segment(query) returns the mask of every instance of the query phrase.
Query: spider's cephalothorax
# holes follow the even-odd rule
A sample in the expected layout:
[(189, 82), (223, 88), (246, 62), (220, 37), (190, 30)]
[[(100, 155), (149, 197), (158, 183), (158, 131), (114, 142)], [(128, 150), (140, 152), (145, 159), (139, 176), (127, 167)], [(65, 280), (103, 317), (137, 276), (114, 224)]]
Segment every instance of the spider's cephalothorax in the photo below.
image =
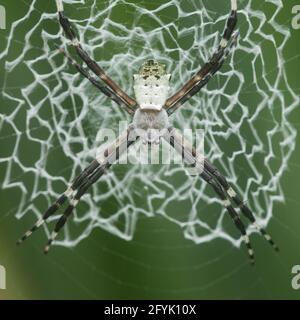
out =
[(159, 144), (161, 138), (166, 132), (170, 125), (168, 116), (167, 111), (163, 109), (159, 111), (146, 109), (146, 110), (141, 109), (137, 109), (133, 118), (133, 124), (135, 131), (137, 137), (138, 135), (141, 139), (143, 144)]
[(270, 244), (277, 250), (277, 248), (269, 234), (256, 223), (255, 217), (250, 209), (242, 200), (227, 180), (213, 164), (203, 155), (189, 144), (184, 142), (185, 140), (178, 130), (170, 126), (168, 117), (189, 99), (201, 90), (221, 67), (237, 41), (238, 32), (233, 33), (237, 22), (237, 0), (231, 0), (231, 9), (222, 38), (218, 47), (208, 62), (172, 96), (168, 97), (170, 74), (166, 74), (166, 66), (153, 60), (146, 61), (140, 69), (138, 74), (134, 75), (134, 88), (136, 100), (132, 98), (121, 89), (88, 54), (83, 48), (64, 12), (63, 0), (56, 0), (59, 19), (61, 25), (80, 59), (82, 59), (93, 74), (79, 64), (62, 49), (60, 51), (64, 53), (71, 64), (99, 90), (119, 105), (124, 107), (127, 112), (133, 116), (133, 123), (103, 152), (94, 159), (73, 181), (66, 190), (48, 209), (32, 228), (25, 233), (18, 243), (23, 242), (63, 205), (67, 202), (69, 203), (64, 212), (57, 222), (45, 248), (45, 253), (47, 253), (52, 243), (87, 190), (103, 176), (111, 166), (135, 141), (132, 136), (141, 138), (144, 143), (159, 143), (161, 136), (178, 152), (189, 165), (200, 168), (199, 177), (211, 186), (215, 193), (222, 202), (228, 214), (238, 229), (247, 248), (250, 259), (254, 263), (254, 253), (243, 222), (237, 210), (252, 223)]
[(165, 65), (160, 63), (153, 60), (149, 60), (143, 64), (139, 71), (139, 73), (134, 75), (134, 90), (137, 102), (141, 110), (154, 110), (159, 111), (163, 108), (168, 97), (169, 89), (169, 82), (171, 75), (166, 73), (166, 69)]

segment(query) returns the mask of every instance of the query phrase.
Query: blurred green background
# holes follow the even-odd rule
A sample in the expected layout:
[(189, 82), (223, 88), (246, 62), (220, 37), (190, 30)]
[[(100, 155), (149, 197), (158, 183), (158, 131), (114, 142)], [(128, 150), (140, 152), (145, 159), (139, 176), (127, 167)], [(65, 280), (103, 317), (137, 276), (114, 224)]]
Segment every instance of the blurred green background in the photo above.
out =
[[(73, 249), (57, 247), (46, 258), (41, 252), (41, 247), (45, 241), (45, 236), (42, 232), (38, 234), (21, 248), (15, 246), (16, 240), (33, 221), (29, 215), (18, 221), (14, 215), (17, 197), (13, 189), (0, 190), (0, 263), (7, 268), (7, 290), (0, 290), (0, 299), (162, 299), (300, 299), (300, 292), (291, 288), (292, 275), (291, 270), (294, 265), (300, 264), (299, 236), (300, 220), (299, 210), (300, 206), (299, 192), (300, 168), (299, 160), (300, 148), (298, 140), (296, 148), (282, 180), (282, 188), (286, 199), (285, 203), (276, 203), (268, 230), (276, 239), (282, 251), (276, 255), (256, 233), (252, 238), (256, 253), (256, 267), (250, 267), (244, 250), (235, 249), (226, 241), (218, 240), (199, 246), (184, 238), (178, 227), (159, 216), (152, 218), (143, 217), (139, 219), (134, 239), (128, 242), (118, 238), (98, 228), (86, 239)], [(284, 50), (288, 80), (296, 92), (300, 92), (298, 73), (300, 69), (299, 43), (300, 31), (291, 29), (292, 8), (298, 1), (286, 1), (277, 20), (291, 30), (291, 36)], [(0, 30), (0, 52), (5, 48), (7, 36), (12, 23), (27, 12), (30, 1), (7, 1), (0, 1), (7, 9), (7, 30)], [(300, 111), (298, 107), (291, 115), (290, 120), (295, 128), (300, 127)], [(1, 60), (0, 71), (0, 84), (2, 88), (5, 74), (4, 67), (5, 61)], [(25, 38), (21, 37), (15, 40), (15, 46), (11, 53), (17, 52)], [(20, 67), (20, 74), (15, 76), (15, 83), (20, 86), (25, 77)], [(0, 163), (0, 180), (5, 177), (5, 163)], [(8, 142), (4, 139), (0, 139), (0, 148), (5, 150)], [(54, 2), (47, 1), (47, 10), (50, 6), (55, 11)], [(0, 108), (4, 107), (5, 101), (1, 95)], [(267, 4), (260, 9), (267, 12), (268, 8)], [(264, 121), (257, 124), (263, 126)], [(220, 12), (225, 12), (220, 6)], [(215, 5), (214, 10), (219, 10)], [(133, 18), (128, 15), (127, 19)]]

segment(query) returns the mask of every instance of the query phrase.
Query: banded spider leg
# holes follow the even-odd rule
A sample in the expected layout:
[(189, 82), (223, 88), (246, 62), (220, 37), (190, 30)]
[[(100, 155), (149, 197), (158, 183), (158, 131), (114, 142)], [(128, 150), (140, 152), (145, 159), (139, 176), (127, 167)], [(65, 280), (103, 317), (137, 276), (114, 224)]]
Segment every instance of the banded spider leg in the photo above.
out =
[(278, 248), (269, 234), (257, 224), (256, 220), (251, 210), (243, 202), (227, 181), (225, 177), (220, 174), (219, 170), (215, 167), (185, 139), (178, 130), (171, 127), (164, 136), (164, 138), (177, 152), (181, 154), (184, 160), (189, 164), (196, 168), (199, 176), (207, 183), (211, 186), (222, 202), (232, 220), (242, 236), (242, 239), (246, 246), (248, 251), (248, 254), (252, 264), (254, 264), (254, 252), (247, 234), (245, 226), (232, 203), (236, 204), (243, 214), (250, 222), (254, 224), (264, 237), (272, 246), (278, 252)]
[[(56, 0), (57, 9), (59, 22), (69, 40), (71, 41), (71, 45), (74, 47), (76, 52), (78, 56), (96, 76), (110, 88), (110, 91), (113, 91), (115, 97), (117, 97), (119, 101), (126, 105), (127, 109), (132, 113), (136, 108), (137, 104), (135, 100), (128, 95), (110, 78), (98, 64), (95, 60), (92, 59), (89, 55), (83, 48), (69, 20), (64, 13), (64, 9), (63, 0)], [(78, 71), (85, 76), (83, 72), (75, 65)]]
[(232, 48), (237, 42), (238, 32), (233, 33), (237, 23), (237, 0), (231, 0), (231, 12), (227, 20), (225, 29), (221, 40), (219, 45), (217, 49), (208, 62), (203, 65), (203, 67), (172, 96), (165, 102), (165, 107), (170, 115), (176, 110), (185, 102), (197, 93), (199, 92), (202, 87), (204, 87), (213, 76), (222, 66), (225, 60), (229, 54)]
[(67, 189), (48, 209), (39, 220), (35, 223), (33, 227), (26, 232), (18, 241), (17, 244), (21, 244), (23, 242), (29, 237), (40, 227), (46, 222), (48, 218), (54, 215), (64, 204), (68, 199), (69, 204), (57, 222), (45, 248), (44, 253), (48, 252), (52, 243), (55, 239), (61, 229), (65, 224), (72, 213), (73, 213), (81, 198), (88, 190), (92, 185), (100, 179), (102, 175), (106, 173), (109, 168), (119, 159), (136, 140), (136, 138), (134, 126), (130, 125), (128, 129), (124, 132), (101, 153), (76, 177)]

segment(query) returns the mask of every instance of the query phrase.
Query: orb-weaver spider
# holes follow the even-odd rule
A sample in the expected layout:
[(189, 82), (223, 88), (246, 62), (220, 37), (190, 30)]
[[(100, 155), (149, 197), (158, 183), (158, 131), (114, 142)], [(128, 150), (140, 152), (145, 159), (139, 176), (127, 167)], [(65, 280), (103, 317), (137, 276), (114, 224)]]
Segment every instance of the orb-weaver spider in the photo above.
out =
[(82, 197), (93, 184), (97, 182), (100, 178), (120, 156), (131, 145), (139, 138), (145, 143), (159, 143), (161, 139), (165, 139), (172, 147), (182, 155), (183, 159), (199, 170), (198, 175), (211, 186), (217, 195), (222, 201), (229, 215), (240, 232), (252, 263), (254, 262), (254, 253), (244, 226), (234, 206), (238, 207), (246, 218), (257, 227), (260, 232), (273, 247), (278, 250), (270, 235), (256, 223), (255, 218), (248, 206), (243, 202), (223, 175), (201, 154), (190, 145), (177, 130), (170, 125), (169, 116), (189, 99), (201, 90), (221, 67), (237, 41), (238, 32), (234, 32), (237, 22), (237, 0), (231, 0), (231, 9), (222, 38), (218, 47), (208, 62), (178, 91), (168, 98), (169, 84), (171, 75), (166, 73), (166, 66), (153, 60), (146, 61), (141, 67), (138, 73), (134, 75), (134, 89), (136, 100), (129, 96), (110, 78), (106, 75), (104, 71), (89, 55), (82, 47), (68, 19), (64, 13), (63, 0), (56, 0), (59, 19), (61, 25), (66, 35), (79, 56), (94, 75), (80, 65), (62, 49), (60, 50), (81, 75), (88, 79), (91, 83), (103, 93), (125, 109), (133, 118), (132, 123), (125, 132), (118, 137), (102, 154), (96, 157), (85, 170), (78, 175), (67, 189), (52, 206), (50, 206), (43, 216), (18, 242), (19, 244), (26, 239), (36, 230), (68, 200), (69, 204), (58, 221), (44, 251), (48, 252), (52, 243)]

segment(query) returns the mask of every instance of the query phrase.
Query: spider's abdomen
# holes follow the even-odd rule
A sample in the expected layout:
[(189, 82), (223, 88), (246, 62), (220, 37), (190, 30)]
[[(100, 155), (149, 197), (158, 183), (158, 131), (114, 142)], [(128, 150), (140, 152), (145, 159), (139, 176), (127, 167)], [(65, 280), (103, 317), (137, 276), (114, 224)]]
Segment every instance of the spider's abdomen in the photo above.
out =
[(151, 110), (160, 111), (163, 107), (168, 97), (170, 75), (166, 74), (161, 76), (152, 76), (144, 77), (143, 75), (136, 74), (134, 77), (134, 90), (137, 102), (142, 110)]

